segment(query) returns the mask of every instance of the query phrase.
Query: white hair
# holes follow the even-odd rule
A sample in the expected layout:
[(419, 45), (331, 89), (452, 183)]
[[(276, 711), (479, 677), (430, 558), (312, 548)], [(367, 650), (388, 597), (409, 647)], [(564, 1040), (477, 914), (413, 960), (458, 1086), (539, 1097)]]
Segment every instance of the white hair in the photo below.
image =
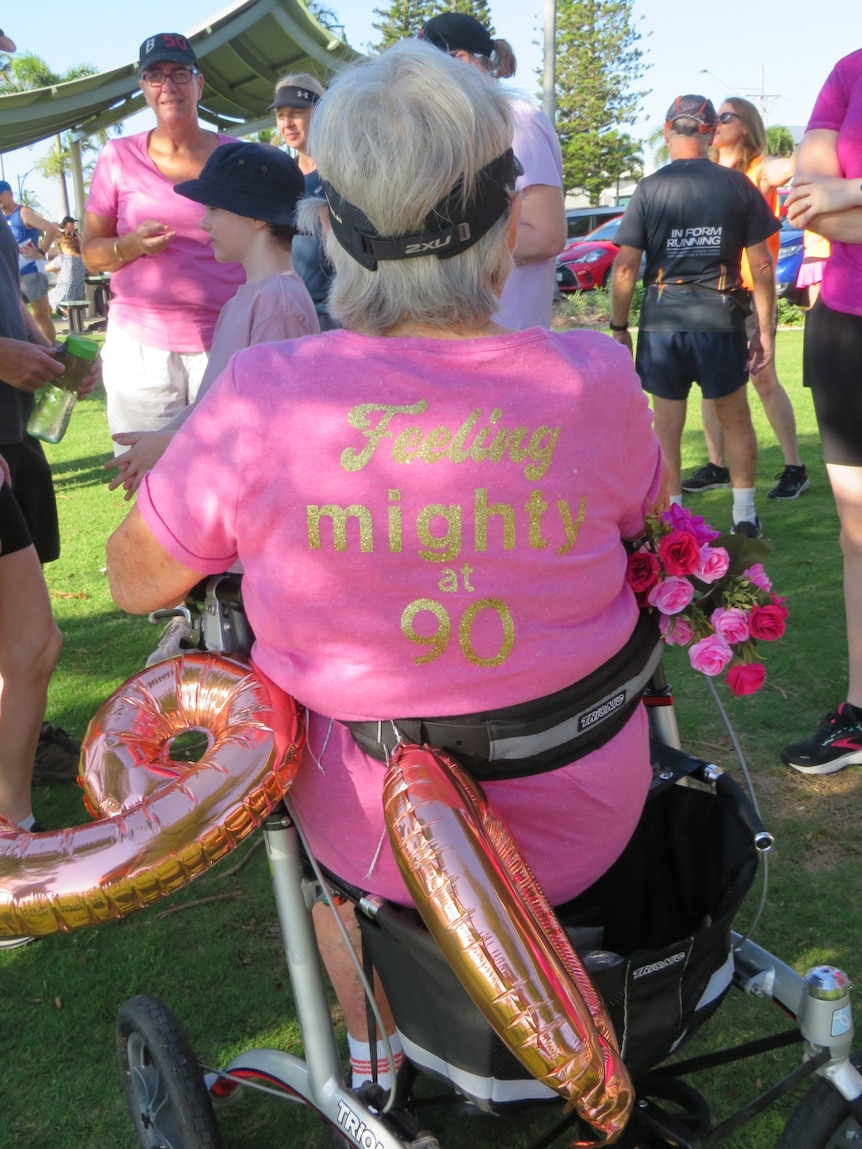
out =
[[(342, 197), (361, 210), (381, 236), (416, 233), (431, 210), (461, 180), (466, 200), (475, 188), (477, 172), (512, 145), (512, 121), (508, 98), (476, 69), (471, 69), (427, 44), (408, 40), (339, 74), (315, 110), (308, 144), (322, 178), (331, 184)], [(506, 211), (484, 236), (469, 249), (444, 261), (433, 256), (397, 261), (379, 261), (376, 272), (365, 269), (344, 250), (330, 230), (325, 229), (325, 252), (336, 270), (328, 301), (329, 311), (345, 328), (379, 334), (408, 318), (444, 328), (459, 324), (484, 325), (496, 309), (499, 295), (512, 264), (507, 235), (510, 211)], [(319, 202), (306, 200), (300, 207), (300, 229), (311, 230), (319, 213)]]

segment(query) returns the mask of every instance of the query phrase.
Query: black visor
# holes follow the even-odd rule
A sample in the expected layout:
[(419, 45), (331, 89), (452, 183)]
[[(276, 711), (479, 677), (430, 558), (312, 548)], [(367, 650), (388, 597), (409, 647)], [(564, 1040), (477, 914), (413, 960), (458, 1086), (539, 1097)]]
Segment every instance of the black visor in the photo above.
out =
[(464, 203), (462, 181), (458, 181), (448, 194), (428, 214), (419, 232), (407, 235), (381, 236), (363, 213), (343, 197), (325, 180), (321, 181), (329, 208), (331, 228), (339, 243), (355, 260), (368, 270), (376, 271), (378, 261), (402, 260), (433, 255), (440, 259), (451, 258), (472, 246), (497, 222), (509, 205), (516, 178), (524, 171), (511, 148), (477, 172), (475, 189), (471, 198)]

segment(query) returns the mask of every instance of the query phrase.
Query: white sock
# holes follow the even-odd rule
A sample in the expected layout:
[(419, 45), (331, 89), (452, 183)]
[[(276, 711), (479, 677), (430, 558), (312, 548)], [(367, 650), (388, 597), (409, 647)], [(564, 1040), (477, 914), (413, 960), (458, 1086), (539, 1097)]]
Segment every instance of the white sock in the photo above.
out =
[(31, 830), (35, 823), (35, 818), (31, 811), (27, 818), (18, 823), (21, 829), (27, 831)]
[(682, 506), (682, 494), (677, 494), (669, 495), (669, 504), (672, 505)]
[(755, 522), (756, 518), (755, 503), (755, 488), (733, 488), (733, 518), (734, 524), (744, 521)]
[[(355, 1089), (364, 1083), (372, 1080), (371, 1051), (369, 1042), (356, 1039), (348, 1033), (348, 1039), (352, 1073), (351, 1087)], [(378, 1083), (384, 1089), (389, 1089), (393, 1086), (384, 1044), (380, 1040), (376, 1042)], [(396, 1070), (401, 1066), (403, 1059), (403, 1052), (398, 1034), (393, 1034), (388, 1037), (395, 1062)]]

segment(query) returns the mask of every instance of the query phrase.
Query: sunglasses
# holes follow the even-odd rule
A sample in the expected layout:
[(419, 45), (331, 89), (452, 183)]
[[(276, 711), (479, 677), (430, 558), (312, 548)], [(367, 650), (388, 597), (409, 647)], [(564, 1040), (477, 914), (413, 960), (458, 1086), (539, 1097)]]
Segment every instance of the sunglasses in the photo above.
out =
[(718, 115), (717, 119), (720, 124), (728, 124), (733, 118), (740, 118), (737, 113), (731, 112), (725, 112)]
[(194, 68), (178, 68), (169, 74), (159, 70), (146, 71), (142, 75), (142, 79), (148, 86), (161, 87), (169, 79), (178, 85), (187, 85), (193, 78), (199, 74), (198, 70)]

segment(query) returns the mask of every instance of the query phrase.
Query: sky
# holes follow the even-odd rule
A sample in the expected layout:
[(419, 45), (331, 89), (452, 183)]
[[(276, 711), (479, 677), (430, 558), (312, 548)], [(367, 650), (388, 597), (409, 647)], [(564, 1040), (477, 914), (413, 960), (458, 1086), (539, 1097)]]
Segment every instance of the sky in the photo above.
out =
[[(634, 15), (650, 67), (639, 86), (653, 90), (643, 101), (643, 113), (631, 132), (643, 140), (661, 125), (666, 110), (677, 93), (696, 92), (709, 96), (717, 105), (728, 95), (744, 95), (764, 109), (766, 123), (803, 128), (822, 84), (838, 57), (862, 46), (862, 23), (859, 0), (818, 0), (818, 35), (809, 34), (789, 8), (756, 0), (720, 0), (699, 10), (688, 0), (635, 0)], [(144, 4), (108, 4), (106, 0), (79, 0), (71, 9), (67, 0), (40, 0), (38, 20), (25, 19), (24, 7), (5, 8), (0, 24), (21, 50), (35, 50), (58, 73), (76, 63), (90, 63), (102, 71), (136, 60), (140, 41), (157, 31), (189, 32), (229, 7), (218, 0), (149, 0)], [(545, 0), (490, 0), (496, 34), (509, 40), (519, 60), (516, 87), (533, 95), (538, 92)], [(38, 145), (2, 155), (2, 175), (17, 190), (19, 177), (38, 196), (46, 217), (61, 218), (59, 192), (32, 170), (34, 160), (44, 149)], [(349, 44), (361, 51), (376, 39), (374, 8), (389, 8), (388, 0), (327, 0), (327, 6), (340, 16)], [(146, 112), (126, 122), (125, 133), (146, 130), (151, 120)]]

